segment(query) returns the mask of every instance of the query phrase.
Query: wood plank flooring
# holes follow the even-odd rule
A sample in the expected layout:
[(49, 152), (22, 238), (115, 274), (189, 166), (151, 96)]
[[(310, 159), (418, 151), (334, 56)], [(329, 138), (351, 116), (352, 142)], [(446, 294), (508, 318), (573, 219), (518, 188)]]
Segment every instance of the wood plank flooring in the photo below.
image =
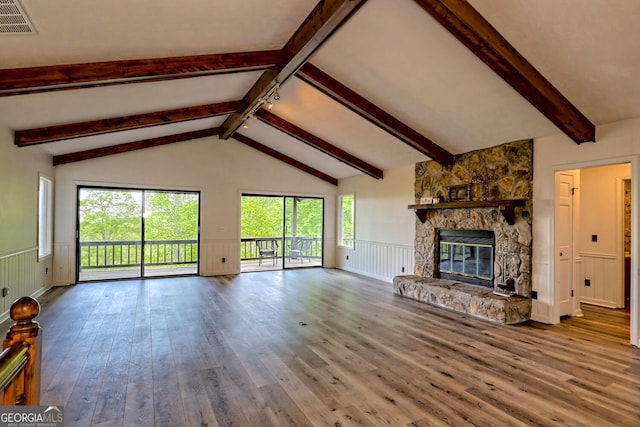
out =
[(40, 298), (43, 308), (39, 320), (44, 332), (43, 354), (42, 405), (64, 405), (66, 426), (334, 426), (538, 426), (559, 425), (582, 426), (640, 426), (640, 349), (629, 346), (629, 313), (584, 306), (585, 317), (567, 319), (557, 326), (534, 323), (504, 327), (393, 295), (390, 284), (336, 270), (315, 269), (252, 273), (215, 278), (187, 277), (84, 284), (53, 289)]

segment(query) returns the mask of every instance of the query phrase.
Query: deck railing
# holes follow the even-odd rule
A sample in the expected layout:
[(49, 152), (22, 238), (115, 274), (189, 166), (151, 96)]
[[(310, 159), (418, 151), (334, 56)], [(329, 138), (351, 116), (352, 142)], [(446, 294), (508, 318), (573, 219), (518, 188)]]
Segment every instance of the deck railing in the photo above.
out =
[[(142, 262), (142, 241), (89, 241), (80, 243), (80, 270), (123, 268), (140, 266)], [(194, 264), (198, 263), (198, 240), (155, 240), (144, 242), (144, 265), (149, 266), (162, 266)], [(306, 239), (311, 240), (308, 254), (304, 254), (306, 258), (322, 260), (322, 237), (297, 237), (262, 237), (258, 239), (275, 239), (278, 244), (278, 257), (289, 256), (292, 239)], [(260, 259), (256, 243), (256, 238), (242, 238), (240, 252), (241, 261), (255, 261)]]
[(0, 354), (0, 388), (3, 392), (3, 406), (24, 405), (39, 405), (40, 395), (41, 337), (39, 323), (33, 320), (39, 314), (40, 306), (36, 299), (28, 297), (22, 297), (12, 304), (9, 317), (17, 323), (11, 326), (3, 343), (3, 350)]
[(278, 245), (278, 258), (285, 256), (289, 256), (289, 252), (291, 247), (291, 241), (294, 239), (306, 239), (311, 240), (311, 243), (308, 254), (304, 254), (305, 258), (309, 255), (309, 259), (322, 260), (322, 237), (299, 237), (288, 237), (284, 238), (285, 245), (282, 244), (283, 238), (279, 237), (241, 238), (241, 261), (252, 261), (259, 260), (259, 255), (256, 243), (256, 239), (272, 239), (277, 241)]
[[(139, 266), (142, 262), (142, 242), (138, 241), (93, 241), (80, 243), (81, 270), (109, 268), (122, 268)], [(198, 263), (198, 240), (154, 240), (144, 242), (144, 265), (149, 266), (160, 266), (194, 264)]]

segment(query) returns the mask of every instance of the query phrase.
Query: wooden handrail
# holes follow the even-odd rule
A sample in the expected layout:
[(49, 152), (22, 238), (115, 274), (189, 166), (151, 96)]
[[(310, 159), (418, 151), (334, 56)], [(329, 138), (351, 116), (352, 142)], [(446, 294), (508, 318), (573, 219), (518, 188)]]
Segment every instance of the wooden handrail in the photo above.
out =
[(22, 342), (17, 345), (6, 348), (0, 354), (0, 389), (4, 390), (8, 386), (13, 382), (20, 372), (27, 364), (29, 360), (29, 345), (24, 342)]
[(13, 303), (10, 310), (10, 318), (16, 322), (9, 330), (3, 344), (3, 350), (0, 354), (0, 382), (3, 392), (3, 405), (7, 406), (20, 405), (39, 405), (40, 395), (41, 339), (40, 326), (34, 319), (39, 314), (40, 308), (38, 301), (30, 297), (22, 297)]

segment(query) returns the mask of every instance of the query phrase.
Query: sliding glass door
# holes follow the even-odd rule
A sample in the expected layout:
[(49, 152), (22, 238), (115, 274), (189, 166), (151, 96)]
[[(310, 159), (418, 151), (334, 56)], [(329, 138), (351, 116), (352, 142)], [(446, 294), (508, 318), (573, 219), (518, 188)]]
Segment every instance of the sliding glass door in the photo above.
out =
[(103, 280), (193, 274), (198, 274), (199, 236), (199, 192), (193, 192), (86, 187), (78, 187), (77, 263), (77, 281)]
[(323, 231), (323, 199), (315, 198), (285, 196), (284, 201), (285, 208), (284, 223), (285, 234), (284, 263), (284, 268), (315, 267), (322, 265)]
[(324, 200), (320, 198), (286, 196), (256, 195), (244, 194), (242, 198), (241, 241), (241, 272), (271, 270), (286, 268), (318, 267), (323, 265), (323, 222)]
[(144, 254), (142, 270), (144, 277), (191, 274), (198, 274), (198, 265), (199, 193), (190, 192), (156, 191), (145, 191), (143, 195), (144, 203), (144, 223), (143, 242)]

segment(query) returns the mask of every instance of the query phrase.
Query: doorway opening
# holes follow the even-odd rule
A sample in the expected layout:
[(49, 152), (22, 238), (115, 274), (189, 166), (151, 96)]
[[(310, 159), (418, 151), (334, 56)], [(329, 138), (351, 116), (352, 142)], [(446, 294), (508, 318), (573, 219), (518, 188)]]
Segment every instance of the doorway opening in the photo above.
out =
[(628, 319), (627, 325), (631, 325), (630, 313), (631, 309), (630, 296), (631, 224), (631, 163), (597, 166), (556, 172), (555, 207), (555, 256), (554, 268), (557, 304), (560, 316), (588, 316), (594, 311), (586, 308), (595, 307), (611, 310), (611, 316), (617, 316), (619, 311), (626, 312)]
[(293, 268), (323, 267), (324, 210), (324, 199), (316, 197), (288, 196), (243, 194), (241, 198), (241, 272), (273, 270)]
[(199, 274), (199, 238), (200, 192), (131, 189), (79, 186), (77, 196), (77, 209), (76, 276), (78, 282)]

